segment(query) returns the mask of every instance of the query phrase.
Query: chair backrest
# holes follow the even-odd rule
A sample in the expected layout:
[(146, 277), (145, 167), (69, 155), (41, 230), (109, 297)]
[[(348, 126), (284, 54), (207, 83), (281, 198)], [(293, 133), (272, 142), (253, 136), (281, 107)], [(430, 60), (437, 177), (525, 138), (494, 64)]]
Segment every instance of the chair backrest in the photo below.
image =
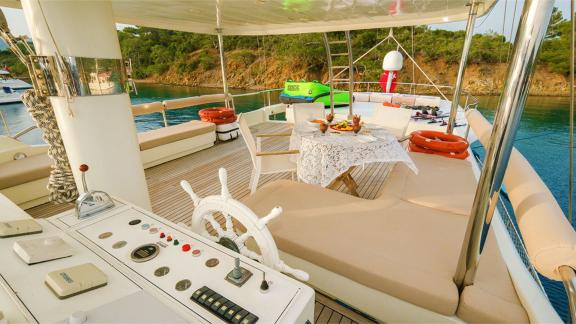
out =
[(257, 149), (255, 141), (251, 131), (242, 113), (240, 115), (239, 113), (237, 120), (239, 127), (240, 132), (243, 138), (250, 153), (253, 163), (255, 163), (255, 160)]
[(383, 107), (376, 107), (374, 115), (370, 119), (370, 121), (380, 126), (396, 130), (400, 130), (403, 135), (411, 119), (413, 112), (411, 109), (397, 108), (386, 107), (382, 106)]
[(324, 104), (319, 102), (315, 103), (305, 103), (293, 104), (294, 124), (294, 129), (304, 129), (309, 127), (307, 121), (314, 119), (324, 119)]

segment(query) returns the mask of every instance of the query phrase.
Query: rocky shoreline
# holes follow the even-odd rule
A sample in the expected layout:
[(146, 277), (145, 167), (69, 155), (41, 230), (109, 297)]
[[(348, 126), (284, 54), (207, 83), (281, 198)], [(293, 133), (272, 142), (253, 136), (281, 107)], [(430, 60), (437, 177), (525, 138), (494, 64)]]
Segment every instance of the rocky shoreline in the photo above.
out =
[[(248, 65), (232, 60), (228, 60), (227, 65), (229, 87), (238, 89), (259, 90), (277, 88), (282, 88), (284, 81), (289, 79), (300, 80), (327, 80), (326, 72), (318, 73), (309, 73), (307, 67), (300, 67), (294, 62), (261, 62), (259, 59)], [(473, 95), (499, 95), (504, 85), (507, 64), (501, 63), (499, 64), (469, 64), (466, 71), (463, 89)], [(189, 73), (180, 73), (172, 68), (162, 75), (157, 75), (137, 82), (159, 83), (169, 85), (203, 87), (222, 87), (219, 66), (208, 70), (199, 70)], [(546, 66), (537, 66), (534, 74), (530, 91), (530, 95), (539, 96), (569, 96), (569, 81), (567, 76), (551, 72)], [(432, 61), (419, 60), (419, 64), (435, 83), (439, 85), (450, 85), (455, 82), (458, 66), (446, 64), (440, 60)], [(407, 63), (404, 70), (399, 73), (399, 82), (412, 82), (412, 65)], [(415, 73), (414, 83), (428, 84), (426, 78), (421, 73)], [(436, 90), (431, 87), (419, 86), (416, 92), (435, 94)], [(358, 90), (370, 90), (375, 91), (379, 88), (376, 84), (368, 88), (363, 89), (359, 87)], [(362, 74), (355, 78), (359, 81), (375, 81), (364, 78)]]

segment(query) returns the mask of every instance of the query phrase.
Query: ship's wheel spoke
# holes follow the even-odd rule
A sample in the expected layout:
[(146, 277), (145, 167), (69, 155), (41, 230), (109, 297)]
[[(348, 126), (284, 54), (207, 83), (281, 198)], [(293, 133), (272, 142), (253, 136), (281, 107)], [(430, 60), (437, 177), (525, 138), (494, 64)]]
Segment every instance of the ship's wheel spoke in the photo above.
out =
[(211, 235), (207, 230), (204, 230), (202, 234), (202, 236), (203, 236), (215, 242), (218, 242), (219, 240), (220, 239), (216, 236)]
[(261, 255), (249, 249), (245, 246), (242, 246), (240, 250), (240, 253), (245, 256), (249, 258), (257, 261), (260, 262), (263, 260)]
[(223, 237), (225, 236), (225, 232), (224, 231), (220, 225), (214, 218), (212, 214), (209, 214), (205, 216), (205, 219), (209, 222), (212, 227), (217, 233), (219, 237)]
[(234, 231), (233, 226), (232, 218), (228, 213), (222, 212), (223, 216), (225, 219), (225, 223), (226, 231), (230, 233)]
[(252, 236), (249, 232), (246, 232), (236, 238), (235, 241), (236, 244), (239, 245), (244, 245), (245, 241)]

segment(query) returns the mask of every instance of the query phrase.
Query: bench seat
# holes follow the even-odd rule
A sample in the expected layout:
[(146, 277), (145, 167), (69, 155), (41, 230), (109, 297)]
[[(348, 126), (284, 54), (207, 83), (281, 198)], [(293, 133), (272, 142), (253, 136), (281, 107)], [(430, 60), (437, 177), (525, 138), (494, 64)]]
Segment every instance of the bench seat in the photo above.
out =
[(168, 144), (178, 141), (208, 133), (215, 132), (215, 124), (201, 121), (194, 120), (188, 122), (176, 125), (165, 127), (144, 132), (138, 134), (138, 138), (141, 151)]
[(47, 187), (52, 161), (45, 152), (39, 154), (31, 155), (23, 159), (17, 160), (12, 160), (0, 163), (0, 194), (2, 194), (19, 206), (24, 209), (33, 207), (48, 201), (48, 191)]
[(269, 227), (280, 250), (350, 279), (365, 286), (444, 315), (454, 315), (458, 305), (458, 291), (453, 279), (467, 219), (456, 214), (424, 207), (397, 199), (370, 201), (314, 186), (285, 180), (268, 183), (243, 202), (259, 215), (266, 215), (273, 206), (283, 206), (283, 215), (271, 223)]
[(152, 130), (138, 134), (138, 139), (144, 168), (148, 168), (195, 152), (213, 146), (216, 139), (216, 126), (212, 123), (195, 120), (180, 124)]
[(526, 311), (522, 305), (509, 274), (507, 267), (498, 249), (496, 238), (491, 229), (490, 230), (483, 250), (481, 256), (475, 280), (473, 285), (465, 287), (460, 298), (460, 302), (457, 313), (458, 317), (469, 323), (529, 323), (530, 321)]
[(387, 199), (393, 197), (419, 205), (462, 215), (468, 216), (472, 206), (476, 189), (477, 183), (471, 164), (468, 160), (452, 159), (434, 155), (422, 153), (408, 152), (419, 171), (416, 175), (404, 163), (396, 163), (385, 182), (379, 199)]
[(0, 190), (16, 186), (37, 180), (49, 177), (51, 169), (52, 161), (47, 154), (39, 154), (26, 157), (27, 158), (1, 163), (0, 166)]

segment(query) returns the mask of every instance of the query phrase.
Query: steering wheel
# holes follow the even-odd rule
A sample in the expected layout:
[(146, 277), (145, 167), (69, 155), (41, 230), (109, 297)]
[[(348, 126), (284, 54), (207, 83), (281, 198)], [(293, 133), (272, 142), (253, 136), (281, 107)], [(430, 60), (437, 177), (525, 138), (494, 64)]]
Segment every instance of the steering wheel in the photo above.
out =
[[(294, 269), (284, 263), (280, 258), (276, 244), (266, 224), (281, 215), (282, 207), (275, 207), (265, 216), (260, 218), (249, 208), (240, 202), (232, 198), (229, 192), (227, 184), (227, 171), (223, 168), (219, 168), (219, 176), (221, 187), (221, 194), (200, 198), (193, 190), (190, 184), (184, 180), (180, 181), (181, 187), (190, 195), (195, 207), (192, 218), (191, 230), (219, 244), (281, 272), (291, 275), (300, 280), (305, 281), (309, 279), (309, 274), (301, 270)], [(252, 237), (260, 253), (249, 248), (246, 243)]]

